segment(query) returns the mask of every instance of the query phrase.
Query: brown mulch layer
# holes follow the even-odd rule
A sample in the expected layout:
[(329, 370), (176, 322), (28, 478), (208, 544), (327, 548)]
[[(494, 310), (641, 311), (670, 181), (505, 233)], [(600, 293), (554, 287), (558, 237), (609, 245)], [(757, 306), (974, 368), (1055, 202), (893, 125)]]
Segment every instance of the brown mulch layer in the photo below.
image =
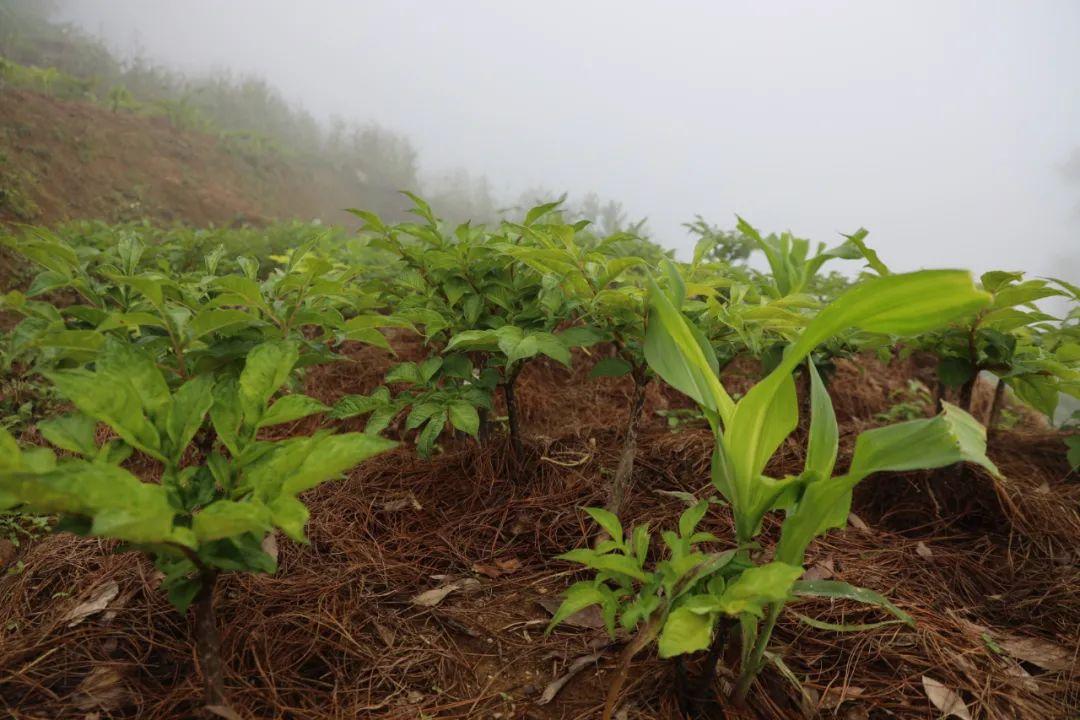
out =
[[(231, 702), (244, 718), (597, 718), (618, 649), (590, 619), (543, 636), (550, 602), (577, 576), (556, 554), (587, 542), (592, 532), (579, 507), (603, 502), (605, 481), (615, 468), (630, 389), (623, 379), (588, 380), (588, 361), (571, 371), (539, 362), (523, 373), (521, 393), (528, 457), (514, 460), (499, 437), (488, 447), (448, 440), (437, 457), (423, 462), (407, 447), (368, 462), (341, 482), (327, 484), (305, 497), (313, 511), (307, 546), (282, 541), (275, 577), (228, 575), (219, 586), (217, 600)], [(1080, 706), (1080, 520), (1080, 485), (1065, 466), (1060, 438), (1041, 427), (997, 431), (989, 449), (1005, 479), (963, 468), (874, 478), (856, 496), (855, 525), (812, 544), (807, 564), (816, 577), (844, 580), (882, 593), (915, 618), (916, 625), (888, 624), (850, 633), (808, 627), (798, 615), (834, 623), (871, 625), (890, 618), (879, 610), (846, 602), (817, 600), (792, 603), (782, 618), (771, 648), (802, 688), (769, 667), (752, 692), (750, 707), (727, 715), (752, 718), (936, 718), (922, 683), (924, 675), (959, 693), (974, 718), (1075, 718)], [(198, 714), (201, 688), (188, 619), (174, 612), (158, 590), (153, 566), (133, 554), (113, 554), (109, 543), (57, 534), (30, 545), (21, 554), (23, 570), (0, 579), (0, 707), (12, 718), (182, 718)], [(671, 431), (656, 410), (686, 406), (684, 398), (652, 385), (626, 521), (671, 525), (683, 506), (661, 490), (707, 492), (711, 436), (695, 423)], [(846, 463), (855, 435), (889, 407), (915, 370), (909, 362), (887, 365), (866, 358), (840, 363), (831, 385), (842, 427), (841, 464)], [(671, 665), (645, 652), (635, 660), (620, 711), (625, 718), (678, 718)], [(311, 371), (307, 389), (324, 400), (375, 388), (387, 366), (422, 350), (401, 347), (398, 357), (363, 347), (352, 352), (353, 361)], [(797, 435), (780, 450), (770, 473), (796, 469), (803, 458)], [(541, 704), (544, 689), (582, 657), (582, 668), (548, 704)], [(457, 588), (431, 608), (412, 602), (422, 592), (451, 585)], [(730, 516), (721, 509), (706, 520), (707, 530), (731, 538)], [(80, 621), (72, 611), (98, 597), (108, 599)], [(770, 546), (778, 528), (770, 522), (762, 544)], [(729, 387), (746, 382), (733, 367)], [(722, 669), (717, 690), (729, 679)]]

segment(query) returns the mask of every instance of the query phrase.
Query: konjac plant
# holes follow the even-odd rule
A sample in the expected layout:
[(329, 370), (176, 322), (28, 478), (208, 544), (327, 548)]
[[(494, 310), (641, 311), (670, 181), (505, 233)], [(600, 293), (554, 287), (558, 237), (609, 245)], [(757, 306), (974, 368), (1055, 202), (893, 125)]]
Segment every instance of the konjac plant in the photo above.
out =
[[(792, 373), (820, 343), (849, 328), (901, 336), (918, 334), (987, 306), (991, 297), (975, 287), (968, 272), (944, 270), (878, 277), (858, 284), (821, 310), (787, 349), (779, 365), (735, 402), (721, 385), (715, 354), (703, 335), (680, 311), (681, 298), (652, 285), (645, 353), (651, 368), (667, 382), (694, 400), (709, 421), (715, 438), (711, 476), (713, 487), (732, 508), (735, 536), (726, 542), (697, 528), (714, 504), (706, 500), (684, 512), (676, 529), (662, 530), (663, 558), (650, 561), (652, 533), (647, 523), (625, 531), (615, 516), (600, 508), (588, 511), (610, 537), (594, 547), (573, 550), (560, 557), (589, 567), (596, 575), (571, 586), (548, 631), (572, 614), (590, 605), (599, 605), (610, 633), (619, 625), (632, 636), (624, 648), (605, 704), (604, 719), (611, 718), (632, 657), (655, 642), (660, 657), (679, 660), (688, 654), (709, 650), (703, 677), (694, 684), (696, 690), (712, 682), (716, 664), (729, 634), (739, 637), (740, 659), (732, 701), (744, 702), (755, 679), (767, 662), (769, 640), (786, 602), (799, 595), (821, 595), (865, 600), (892, 609), (888, 602), (873, 592), (838, 582), (802, 582), (804, 553), (812, 539), (846, 523), (854, 486), (872, 473), (942, 467), (966, 460), (998, 472), (985, 454), (985, 430), (965, 412), (948, 404), (939, 416), (872, 429), (858, 436), (848, 472), (834, 474), (838, 447), (838, 429), (831, 401), (812, 364), (808, 365), (812, 395), (805, 464), (801, 473), (776, 478), (765, 475), (767, 463), (798, 425), (798, 406)], [(780, 538), (771, 554), (756, 551), (766, 515), (783, 512)], [(683, 687), (686, 704), (694, 693)], [(911, 619), (894, 609), (900, 620)]]
[[(274, 441), (259, 439), (259, 431), (328, 409), (302, 393), (274, 397), (291, 376), (300, 354), (296, 343), (286, 340), (267, 341), (252, 348), (239, 372), (197, 372), (172, 389), (151, 356), (135, 344), (109, 336), (94, 359), (94, 369), (55, 370), (45, 374), (61, 395), (75, 406), (76, 412), (37, 423), (43, 437), (68, 455), (61, 457), (42, 447), (20, 448), (7, 432), (0, 430), (0, 508), (62, 515), (57, 529), (124, 542), (124, 548), (147, 554), (164, 574), (163, 586), (171, 603), (182, 613), (193, 604), (198, 655), (207, 706), (226, 706), (224, 675), (213, 602), (214, 589), (220, 573), (234, 571), (274, 573), (277, 561), (263, 550), (263, 539), (276, 528), (292, 539), (303, 542), (308, 510), (297, 495), (396, 445), (375, 435), (326, 431)], [(135, 451), (155, 460), (162, 469), (160, 482), (143, 481), (121, 465)], [(97, 423), (105, 424), (117, 437), (99, 444), (96, 440)]]

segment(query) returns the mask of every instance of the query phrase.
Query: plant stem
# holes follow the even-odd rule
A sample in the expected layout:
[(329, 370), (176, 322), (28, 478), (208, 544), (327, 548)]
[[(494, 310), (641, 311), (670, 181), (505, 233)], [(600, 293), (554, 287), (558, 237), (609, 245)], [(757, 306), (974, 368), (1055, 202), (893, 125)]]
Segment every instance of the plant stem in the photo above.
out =
[(758, 634), (756, 642), (747, 661), (740, 671), (740, 676), (734, 694), (734, 700), (740, 705), (744, 703), (750, 688), (761, 668), (764, 654), (782, 608), (782, 603), (774, 603), (769, 606), (768, 613), (761, 629)]
[(973, 397), (974, 388), (978, 378), (979, 371), (977, 368), (974, 375), (962, 385), (959, 397), (959, 405), (964, 411), (970, 413)]
[(523, 457), (523, 448), (521, 440), (518, 416), (514, 391), (514, 387), (522, 366), (518, 364), (509, 375), (503, 385), (504, 396), (506, 402), (510, 437), (514, 453), (519, 459)]
[(606, 509), (619, 517), (624, 501), (626, 492), (631, 485), (635, 457), (637, 429), (643, 409), (648, 378), (636, 367), (633, 374), (634, 380), (634, 387), (627, 427), (623, 447), (613, 480), (609, 490), (609, 496)]
[(987, 429), (988, 433), (993, 433), (999, 422), (1005, 394), (1006, 385), (1003, 380), (999, 378), (995, 390), (987, 423)]
[(223, 664), (221, 656), (220, 640), (213, 603), (213, 595), (218, 573), (212, 569), (201, 574), (202, 585), (193, 602), (195, 621), (196, 645), (197, 656), (204, 683), (204, 701), (206, 705), (226, 706)]

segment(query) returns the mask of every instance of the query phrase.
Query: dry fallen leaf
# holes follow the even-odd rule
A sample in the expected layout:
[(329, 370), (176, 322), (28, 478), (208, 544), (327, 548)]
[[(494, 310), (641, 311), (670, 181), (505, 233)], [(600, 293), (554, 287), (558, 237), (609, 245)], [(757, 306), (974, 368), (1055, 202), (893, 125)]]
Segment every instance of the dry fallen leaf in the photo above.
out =
[(128, 698), (128, 691), (122, 683), (122, 677), (115, 669), (107, 665), (102, 664), (94, 667), (77, 686), (73, 699), (75, 707), (81, 710), (88, 710), (92, 708), (101, 708), (107, 710), (115, 710), (125, 704)]
[(373, 621), (374, 627), (381, 641), (388, 647), (393, 647), (396, 640), (396, 632), (391, 628), (389, 628), (377, 621)]
[(116, 582), (110, 581), (100, 586), (90, 599), (74, 607), (63, 617), (63, 621), (68, 621), (68, 627), (76, 626), (88, 617), (104, 610), (108, 605), (119, 593), (119, 587)]
[(923, 542), (919, 541), (916, 546), (916, 554), (924, 558), (932, 558), (933, 554), (932, 550)]
[(870, 716), (868, 710), (863, 705), (853, 705), (846, 709), (842, 720), (870, 720)]
[(230, 707), (225, 705), (207, 705), (204, 709), (212, 714), (225, 719), (226, 720), (243, 720), (243, 718), (234, 710)]
[(832, 578), (835, 573), (834, 562), (830, 559), (817, 563), (812, 566), (804, 573), (803, 580), (808, 581), (826, 580)]
[(998, 645), (1013, 657), (1030, 663), (1051, 672), (1061, 672), (1069, 670), (1077, 662), (1074, 653), (1054, 643), (1040, 638), (1012, 636), (994, 637)]
[(848, 523), (853, 527), (860, 530), (866, 531), (870, 530), (869, 526), (858, 516), (854, 513), (850, 513), (848, 517)]
[(940, 682), (927, 676), (922, 676), (922, 683), (927, 696), (932, 704), (947, 717), (955, 717), (961, 720), (972, 720), (969, 710), (960, 696), (953, 690), (947, 687)]
[[(585, 608), (569, 616), (562, 621), (561, 625), (567, 625), (580, 628), (597, 629), (606, 627), (599, 606), (594, 605)], [(561, 599), (555, 598), (540, 598), (536, 602), (553, 616), (562, 603)]]
[(276, 531), (266, 535), (262, 541), (261, 548), (266, 554), (272, 557), (275, 563), (278, 559), (279, 550), (277, 540), (277, 534)]
[(1035, 693), (1039, 692), (1039, 684), (1027, 671), (1018, 665), (1012, 665), (1005, 671), (1010, 675), (1018, 678), (1020, 684), (1028, 690)]
[(507, 559), (497, 560), (492, 564), (483, 564), (477, 563), (472, 566), (473, 572), (492, 578), (496, 578), (503, 575), (512, 573), (520, 569), (521, 565), (520, 561), (514, 557)]
[(479, 581), (473, 578), (464, 578), (421, 593), (412, 598), (411, 602), (415, 605), (423, 607), (436, 607), (448, 595), (454, 591), (474, 586), (479, 585)]
[(565, 684), (584, 668), (595, 662), (601, 657), (601, 653), (597, 653), (579, 657), (572, 662), (566, 673), (554, 680), (546, 686), (540, 697), (536, 701), (536, 705), (545, 705), (552, 701)]
[(406, 492), (405, 494), (384, 500), (381, 504), (380, 509), (386, 512), (395, 512), (411, 508), (418, 511), (424, 509), (412, 492)]
[(865, 691), (864, 688), (853, 686), (835, 686), (829, 688), (821, 697), (818, 707), (834, 710), (838, 709), (843, 703), (856, 699), (862, 696)]

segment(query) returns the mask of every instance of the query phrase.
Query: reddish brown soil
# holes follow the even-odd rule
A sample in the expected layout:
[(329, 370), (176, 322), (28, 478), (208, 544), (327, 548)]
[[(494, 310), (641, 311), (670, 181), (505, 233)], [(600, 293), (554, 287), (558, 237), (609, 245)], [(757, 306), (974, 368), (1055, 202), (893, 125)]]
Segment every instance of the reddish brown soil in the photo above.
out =
[(175, 130), (166, 119), (118, 112), (90, 103), (63, 101), (24, 90), (0, 89), (0, 182), (15, 199), (0, 203), (0, 222), (29, 222), (48, 225), (71, 219), (133, 220), (147, 218), (157, 222), (181, 222), (201, 226), (295, 218), (344, 221), (341, 209), (361, 204), (385, 211), (401, 205), (393, 189), (382, 190), (363, 185), (349, 171), (270, 156), (248, 159), (229, 150), (216, 136)]
[[(619, 379), (588, 380), (588, 360), (579, 356), (574, 372), (541, 363), (530, 366), (520, 380), (528, 456), (515, 460), (498, 437), (489, 447), (444, 438), (442, 453), (424, 462), (408, 446), (367, 463), (341, 482), (328, 484), (306, 497), (313, 511), (307, 547), (281, 541), (279, 572), (273, 577), (228, 575), (217, 593), (231, 701), (244, 718), (597, 718), (618, 649), (599, 628), (563, 626), (544, 638), (545, 604), (575, 579), (571, 565), (552, 559), (560, 552), (587, 542), (592, 532), (577, 508), (603, 501), (605, 480), (614, 469), (630, 389)], [(926, 675), (959, 692), (975, 718), (1075, 718), (1080, 704), (1080, 564), (1077, 557), (1080, 486), (1068, 473), (1059, 438), (1039, 427), (1000, 431), (989, 452), (1007, 476), (1001, 481), (964, 469), (883, 477), (862, 489), (854, 510), (865, 525), (833, 533), (810, 547), (812, 571), (882, 592), (915, 617), (917, 626), (889, 625), (851, 634), (808, 628), (795, 613), (839, 623), (872, 623), (886, 618), (879, 611), (843, 602), (803, 601), (782, 616), (772, 648), (802, 683), (803, 694), (771, 668), (763, 674), (745, 711), (727, 710), (727, 718), (936, 719), (921, 682)], [(171, 609), (155, 586), (153, 568), (133, 554), (113, 554), (107, 543), (58, 535), (37, 542), (20, 554), (25, 569), (0, 581), (0, 706), (13, 718), (92, 717), (180, 718), (195, 715), (200, 688), (188, 620)], [(657, 490), (701, 491), (708, 487), (709, 435), (692, 424), (672, 432), (654, 410), (684, 402), (675, 393), (652, 388), (626, 521), (670, 525), (682, 506)], [(842, 464), (857, 431), (868, 426), (917, 368), (911, 362), (889, 366), (863, 359), (841, 364), (831, 384), (842, 426)], [(678, 718), (671, 666), (647, 652), (634, 661), (620, 718)], [(372, 348), (352, 348), (351, 361), (311, 371), (307, 391), (326, 400), (375, 388), (393, 357)], [(993, 649), (1018, 637), (1049, 643), (1066, 654), (1051, 670)], [(107, 607), (72, 628), (64, 616), (113, 581), (120, 591)], [(543, 688), (580, 657), (593, 656), (550, 704), (538, 704)], [(415, 606), (413, 596), (456, 579), (475, 581), (430, 608)], [(796, 468), (803, 457), (796, 434), (769, 469), (776, 474)], [(730, 516), (720, 511), (706, 519), (709, 531), (731, 538)], [(412, 357), (422, 348), (398, 342), (403, 356)], [(770, 522), (763, 543), (770, 547), (777, 528)], [(312, 419), (289, 430), (306, 433), (317, 422)], [(730, 687), (723, 669), (715, 690)], [(746, 378), (731, 376), (726, 383), (745, 386)]]

